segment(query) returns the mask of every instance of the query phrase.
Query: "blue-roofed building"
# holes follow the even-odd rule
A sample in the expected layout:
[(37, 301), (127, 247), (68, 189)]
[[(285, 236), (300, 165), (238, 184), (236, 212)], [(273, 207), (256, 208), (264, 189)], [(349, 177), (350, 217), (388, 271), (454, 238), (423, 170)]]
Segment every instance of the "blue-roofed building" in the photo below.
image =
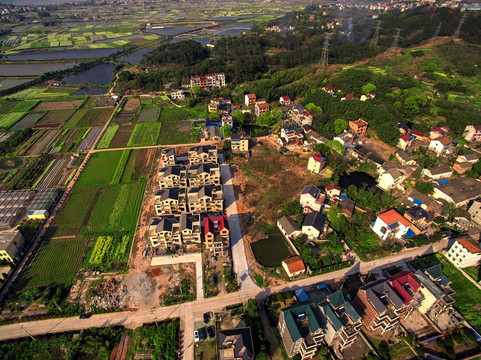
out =
[(298, 289), (296, 290), (295, 291), (295, 295), (297, 299), (300, 303), (309, 301), (309, 297), (305, 291), (304, 289)]
[(352, 345), (356, 339), (362, 326), (362, 319), (346, 296), (340, 290), (328, 296), (325, 302), (319, 304), (319, 307), (326, 320), (326, 331), (324, 339), (328, 346), (334, 346), (339, 347), (334, 349), (335, 352), (340, 351)]
[(300, 355), (302, 360), (311, 359), (317, 351), (318, 347), (322, 344), (324, 336), (324, 327), (325, 321), (318, 307), (311, 302), (297, 305), (281, 310), (279, 319), (278, 328), (284, 346), (289, 357)]

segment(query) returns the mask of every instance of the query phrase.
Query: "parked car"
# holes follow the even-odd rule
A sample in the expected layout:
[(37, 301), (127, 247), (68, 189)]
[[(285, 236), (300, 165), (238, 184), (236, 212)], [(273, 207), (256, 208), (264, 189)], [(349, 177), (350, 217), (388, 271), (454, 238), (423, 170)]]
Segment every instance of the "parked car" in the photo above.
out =
[(211, 316), (211, 312), (206, 312), (206, 314), (205, 312), (203, 316), (204, 322), (204, 323), (208, 324), (210, 320)]
[(201, 340), (205, 340), (207, 337), (206, 329), (207, 328), (203, 327), (199, 329), (199, 336)]
[(80, 315), (79, 318), (80, 319), (87, 319), (91, 317), (93, 315), (89, 313), (84, 313)]
[(207, 330), (209, 338), (211, 338), (211, 339), (215, 337), (215, 330), (214, 325), (213, 327), (212, 325), (208, 327)]
[(199, 333), (196, 329), (194, 332), (194, 340), (196, 343), (199, 342), (200, 338), (199, 337)]

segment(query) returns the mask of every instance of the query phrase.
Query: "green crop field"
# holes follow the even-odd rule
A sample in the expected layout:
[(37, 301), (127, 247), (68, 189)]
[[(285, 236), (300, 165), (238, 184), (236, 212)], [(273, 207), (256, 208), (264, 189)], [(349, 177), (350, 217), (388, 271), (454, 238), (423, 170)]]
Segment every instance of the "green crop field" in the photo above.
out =
[(123, 173), (131, 153), (131, 150), (123, 150), (122, 155), (117, 165), (111, 184), (119, 184), (122, 178)]
[(108, 148), (120, 126), (121, 125), (118, 125), (108, 126), (105, 132), (99, 141), (96, 148), (99, 149), (106, 149)]
[(3, 128), (7, 129), (14, 125), (15, 124), (22, 118), (26, 115), (26, 112), (11, 112), (11, 113), (3, 115), (0, 118), (0, 127)]
[(208, 114), (207, 109), (203, 106), (195, 106), (197, 107), (186, 109), (188, 108), (163, 108), (161, 112), (160, 119), (162, 122), (167, 121), (178, 121), (182, 120), (191, 119), (207, 118)]
[(160, 130), (161, 122), (147, 122), (145, 123), (140, 123), (136, 125), (127, 145), (128, 146), (143, 146), (156, 145)]
[(54, 236), (68, 236), (77, 235), (86, 221), (90, 209), (93, 205), (96, 198), (96, 189), (88, 187), (84, 188), (74, 188), (55, 224), (54, 231), (55, 229)]
[(58, 240), (51, 240), (41, 248), (40, 252), (29, 269), (24, 279), (26, 286), (35, 286), (55, 284), (61, 284), (70, 285), (80, 263), (88, 240), (84, 238), (74, 238), (76, 239)]
[(84, 260), (84, 265), (89, 266), (101, 267), (101, 268), (106, 270), (110, 269), (113, 265), (127, 262), (128, 258), (130, 245), (133, 236), (128, 235), (117, 235), (115, 236), (99, 236), (90, 251), (85, 254)]
[(18, 99), (31, 99), (40, 98), (42, 93), (47, 89), (43, 88), (29, 88), (10, 95), (9, 94), (9, 98)]
[(115, 173), (119, 161), (123, 151), (109, 151), (107, 152), (101, 152), (93, 154), (78, 180), (77, 186), (97, 186), (97, 187), (109, 185)]
[(78, 110), (70, 117), (68, 121), (64, 126), (65, 128), (72, 129), (76, 127), (80, 120), (84, 117), (88, 110), (84, 108)]
[(85, 231), (96, 233), (99, 233), (100, 231), (104, 231), (111, 230), (109, 226), (108, 221), (113, 209), (116, 200), (118, 196), (120, 190), (120, 186), (111, 186), (109, 187), (103, 188), (96, 202), (95, 206), (89, 219), (87, 223)]
[(26, 112), (30, 110), (34, 107), (40, 102), (35, 100), (31, 100), (29, 101), (23, 101), (16, 105), (15, 108), (12, 109), (11, 112)]
[(191, 127), (192, 121), (166, 121), (162, 123), (161, 130), (158, 142), (158, 144), (166, 145), (169, 144), (183, 144), (197, 142), (198, 138), (192, 135)]

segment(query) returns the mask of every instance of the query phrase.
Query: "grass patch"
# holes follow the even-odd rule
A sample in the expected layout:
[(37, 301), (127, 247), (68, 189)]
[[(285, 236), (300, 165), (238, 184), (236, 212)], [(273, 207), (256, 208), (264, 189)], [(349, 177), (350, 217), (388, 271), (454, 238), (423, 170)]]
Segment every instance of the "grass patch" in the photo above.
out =
[(107, 152), (101, 152), (93, 154), (78, 180), (77, 186), (97, 186), (97, 187), (109, 185), (111, 182), (117, 168), (117, 165), (122, 155), (122, 151), (109, 151)]
[(3, 128), (7, 129), (13, 126), (14, 125), (22, 118), (26, 115), (26, 112), (14, 112), (0, 116), (0, 127)]
[(31, 286), (58, 284), (70, 285), (80, 263), (88, 240), (84, 238), (75, 238), (77, 239), (59, 240), (51, 240), (41, 248), (39, 254), (28, 271), (25, 277), (26, 285)]
[(180, 121), (176, 122), (172, 121), (166, 121), (162, 123), (161, 131), (158, 142), (158, 144), (183, 144), (196, 142), (199, 140), (194, 136), (192, 135), (191, 126), (191, 121)]
[(120, 126), (118, 125), (108, 126), (105, 132), (99, 141), (97, 145), (97, 149), (106, 149), (108, 148)]
[(123, 173), (131, 153), (131, 150), (124, 150), (118, 164), (113, 177), (111, 184), (119, 184), (122, 178)]
[(156, 145), (160, 130), (161, 124), (160, 122), (148, 122), (144, 123), (140, 123), (136, 125), (128, 142), (127, 146), (143, 146)]
[(84, 116), (87, 112), (89, 110), (85, 109), (79, 109), (70, 117), (68, 121), (64, 126), (64, 127), (68, 129), (72, 129), (76, 127), (79, 122)]
[(36, 100), (31, 100), (29, 101), (23, 101), (16, 105), (15, 108), (12, 109), (11, 112), (26, 112), (30, 110), (34, 107), (40, 102)]

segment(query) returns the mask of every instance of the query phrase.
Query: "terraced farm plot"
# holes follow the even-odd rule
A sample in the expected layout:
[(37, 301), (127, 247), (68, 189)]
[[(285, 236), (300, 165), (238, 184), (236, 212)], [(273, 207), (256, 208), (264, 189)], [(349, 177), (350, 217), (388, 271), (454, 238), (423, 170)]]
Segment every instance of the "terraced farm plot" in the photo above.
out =
[(38, 255), (26, 274), (24, 279), (26, 286), (35, 286), (55, 284), (61, 284), (70, 285), (74, 276), (77, 271), (82, 259), (88, 240), (84, 238), (69, 239), (61, 240), (52, 239), (42, 247)]
[(125, 125), (120, 125), (119, 129), (112, 140), (110, 144), (109, 148), (117, 148), (126, 147), (129, 140), (132, 134), (133, 128), (134, 130), (134, 125), (132, 124), (123, 124)]
[(80, 100), (60, 101), (56, 101), (42, 102), (35, 107), (33, 111), (39, 111), (60, 110), (75, 109), (83, 103), (85, 101), (82, 99)]
[(23, 117), (23, 118), (10, 128), (10, 130), (19, 130), (34, 126), (37, 121), (45, 115), (44, 113), (30, 113)]
[(74, 114), (75, 110), (58, 110), (54, 111), (50, 111), (34, 126), (37, 128), (45, 128), (60, 127)]
[(30, 110), (34, 107), (40, 102), (36, 100), (26, 100), (28, 101), (23, 101), (16, 105), (15, 108), (12, 109), (11, 112), (26, 112)]
[(110, 151), (106, 152), (100, 152), (92, 154), (85, 168), (79, 178), (76, 186), (95, 186), (97, 187), (109, 185), (112, 180), (122, 153), (122, 151)]
[(68, 199), (54, 226), (54, 232), (53, 237), (66, 236), (74, 236), (78, 234), (87, 221), (99, 193), (96, 188), (89, 187), (79, 188), (75, 187)]
[(108, 120), (113, 109), (94, 109), (92, 110), (88, 110), (82, 117), (78, 122), (76, 126), (80, 127), (103, 126)]
[(146, 107), (141, 110), (141, 112), (137, 121), (138, 123), (149, 122), (154, 122), (158, 120), (159, 116), (160, 110), (154, 107)]
[(157, 144), (157, 140), (159, 136), (161, 123), (159, 122), (149, 122), (145, 123), (140, 123), (136, 125), (127, 145), (128, 146), (144, 146), (155, 145)]
[(91, 128), (89, 132), (85, 138), (83, 139), (78, 148), (77, 151), (83, 152), (84, 151), (88, 151), (94, 144), (98, 137), (102, 131), (103, 127), (97, 126), (99, 127), (95, 127)]
[(26, 115), (26, 112), (14, 112), (0, 116), (0, 127), (3, 128), (7, 129), (14, 125), (15, 124)]

